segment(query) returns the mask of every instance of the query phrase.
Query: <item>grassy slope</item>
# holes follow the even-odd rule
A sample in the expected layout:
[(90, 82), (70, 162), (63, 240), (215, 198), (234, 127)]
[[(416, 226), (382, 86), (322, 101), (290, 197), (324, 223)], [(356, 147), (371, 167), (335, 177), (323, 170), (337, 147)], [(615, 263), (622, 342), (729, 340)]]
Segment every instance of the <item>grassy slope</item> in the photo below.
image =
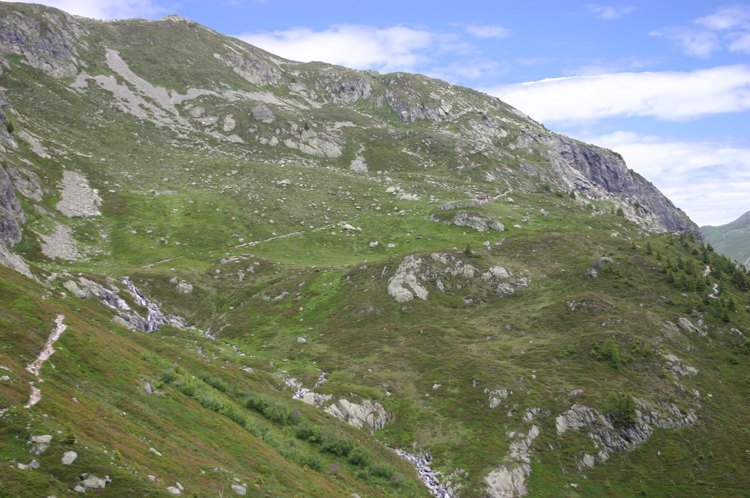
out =
[[(17, 127), (42, 136), (53, 158), (41, 159), (24, 144), (5, 157), (6, 165), (27, 168), (30, 160), (48, 190), (40, 206), (53, 213), (63, 166), (84, 173), (103, 198), (102, 217), (70, 219), (38, 215), (25, 200), (29, 217), (19, 251), (37, 264), (36, 273), (82, 272), (93, 278), (129, 275), (148, 295), (201, 329), (222, 330), (218, 341), (167, 327), (149, 335), (114, 326), (111, 311), (97, 302), (61, 296), (63, 277), (42, 288), (0, 267), (1, 363), (13, 371), (11, 383), (2, 383), (2, 404), (15, 406), (2, 421), (0, 456), (6, 461), (29, 461), (27, 434), (60, 432), (35, 473), (2, 467), (0, 482), (18, 496), (65, 492), (81, 473), (108, 474), (115, 480), (107, 489), (120, 496), (158, 496), (177, 481), (201, 496), (211, 496), (238, 479), (258, 496), (426, 496), (412, 469), (385, 450), (382, 443), (409, 449), (416, 442), (446, 475), (463, 468), (463, 497), (482, 496), (483, 476), (505, 460), (510, 442), (507, 431), (530, 429), (521, 419), (526, 408), (543, 407), (553, 414), (535, 421), (542, 431), (534, 446), (529, 487), (534, 495), (572, 496), (571, 482), (581, 483), (583, 496), (629, 496), (644, 491), (653, 496), (738, 496), (750, 489), (744, 448), (750, 407), (744, 394), (750, 374), (744, 336), (750, 325), (747, 293), (732, 282), (731, 272), (707, 278), (735, 301), (736, 312), (710, 309), (686, 311), (687, 289), (668, 282), (654, 253), (685, 260), (701, 258), (698, 248), (667, 235), (638, 238), (638, 227), (613, 214), (612, 204), (571, 198), (562, 192), (533, 191), (542, 177), (527, 177), (529, 169), (546, 175), (546, 159), (535, 150), (502, 155), (453, 148), (453, 140), (436, 129), (456, 131), (478, 112), (436, 127), (419, 122), (405, 126), (391, 110), (361, 101), (351, 107), (325, 107), (304, 113), (276, 109), (278, 123), (265, 127), (247, 116), (252, 105), (202, 97), (207, 114), (234, 113), (244, 144), (225, 144), (198, 132), (184, 138), (109, 107), (109, 94), (93, 86), (82, 96), (12, 58), (0, 81), (18, 112)], [(579, 476), (574, 458), (596, 452), (583, 431), (556, 436), (554, 417), (573, 404), (566, 394), (577, 387), (585, 390), (575, 401), (603, 411), (608, 392), (629, 392), (650, 405), (669, 402), (698, 413), (698, 425), (677, 430), (659, 430), (643, 445)], [(211, 88), (219, 79), (245, 91), (283, 91), (256, 87), (212, 59), (222, 45), (201, 28), (178, 24), (198, 70), (188, 71), (161, 29), (144, 38), (137, 21), (92, 29), (88, 73), (109, 75), (98, 41), (118, 50), (138, 74), (160, 74), (153, 82), (183, 92), (189, 87)], [(476, 282), (453, 277), (446, 295), (428, 283), (429, 300), (398, 304), (386, 294), (388, 279), (407, 253), (428, 259), (431, 252), (448, 252), (482, 269), (498, 264), (532, 279), (530, 286), (502, 299)], [(316, 391), (355, 401), (377, 398), (396, 417), (372, 438), (292, 398), (278, 376), (285, 372), (311, 387), (319, 376), (322, 368), (330, 379)], [(244, 131), (251, 125), (268, 134), (285, 119), (324, 125), (352, 120), (341, 159), (310, 158), (289, 149), (262, 147)], [(503, 193), (507, 185), (485, 182), (484, 173), (496, 170), (528, 186), (485, 206), (481, 213), (501, 217), (509, 231), (485, 233), (428, 221), (439, 204), (428, 199), (461, 200), (482, 192)], [(392, 465), (396, 479), (384, 479), (293, 435), (306, 422), (358, 440), (376, 463)], [(32, 231), (49, 233), (55, 221), (70, 226), (78, 240), (102, 252), (77, 263), (46, 260)], [(59, 312), (69, 326), (42, 372), (43, 400), (30, 412), (18, 407), (27, 401), (29, 375), (22, 369), (39, 351)], [(301, 418), (276, 420), (240, 406), (248, 393), (264, 393), (285, 409), (297, 408)], [(678, 378), (665, 370), (659, 353), (676, 355), (699, 370), (699, 375)], [(707, 338), (664, 328), (684, 316), (707, 322)], [(71, 469), (58, 464), (65, 433), (76, 434), (79, 459)], [(624, 362), (618, 369), (602, 359), (599, 349), (608, 338), (615, 339)], [(484, 388), (514, 391), (504, 403), (491, 411)], [(370, 173), (354, 174), (347, 167), (363, 144)], [(585, 277), (597, 254), (613, 258), (596, 279)], [(195, 291), (183, 296), (168, 282), (175, 276), (193, 283)], [(302, 65), (298, 78), (313, 86), (317, 66)], [(397, 185), (421, 199), (401, 201), (386, 188)], [(223, 390), (192, 378), (206, 373), (221, 379)], [(166, 396), (147, 396), (142, 386), (147, 380)], [(363, 231), (350, 234), (334, 225), (345, 220)], [(169, 71), (153, 70), (168, 55), (175, 65)], [(276, 302), (263, 299), (286, 291), (290, 295)], [(467, 244), (482, 258), (462, 256)], [(297, 231), (298, 235), (244, 245)], [(706, 292), (692, 291), (694, 306)], [(372, 82), (377, 93), (388, 77)], [(288, 178), (294, 182), (283, 188), (275, 182)], [(230, 344), (248, 353), (237, 357)], [(212, 360), (198, 355), (199, 345)]]

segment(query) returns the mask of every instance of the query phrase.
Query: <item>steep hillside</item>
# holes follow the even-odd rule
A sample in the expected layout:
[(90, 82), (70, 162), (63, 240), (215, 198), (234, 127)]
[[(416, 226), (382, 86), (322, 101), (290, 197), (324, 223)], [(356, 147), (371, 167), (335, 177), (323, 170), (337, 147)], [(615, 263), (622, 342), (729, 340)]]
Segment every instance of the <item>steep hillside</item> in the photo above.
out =
[(750, 213), (749, 211), (736, 220), (728, 224), (715, 227), (713, 226), (704, 226), (700, 228), (704, 234), (708, 242), (721, 254), (723, 254), (747, 266), (750, 265)]
[(648, 181), (628, 169), (619, 154), (555, 134), (496, 98), (417, 75), (377, 73), (282, 59), (182, 18), (96, 22), (35, 5), (1, 3), (0, 8), (0, 122), (0, 264), (0, 483), (11, 496), (60, 496), (70, 490), (125, 496), (492, 496), (748, 496), (747, 424), (750, 406), (745, 395), (750, 374), (750, 275), (709, 248), (698, 228)]

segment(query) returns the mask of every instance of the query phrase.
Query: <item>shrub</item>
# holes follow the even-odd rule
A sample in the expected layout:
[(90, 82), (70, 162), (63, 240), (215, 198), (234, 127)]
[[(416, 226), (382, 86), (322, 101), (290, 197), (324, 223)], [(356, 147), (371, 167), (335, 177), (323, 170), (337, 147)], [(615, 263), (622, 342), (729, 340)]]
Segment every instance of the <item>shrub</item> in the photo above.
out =
[(622, 427), (635, 424), (636, 420), (636, 410), (637, 406), (635, 400), (632, 395), (628, 394), (619, 395), (613, 391), (607, 396), (606, 403), (606, 411), (614, 420), (614, 427)]
[(268, 396), (256, 393), (251, 393), (245, 403), (245, 406), (260, 413), (266, 418), (274, 422), (281, 423), (287, 422), (291, 416), (291, 408), (279, 402)]
[(377, 477), (381, 477), (386, 479), (390, 479), (395, 473), (395, 468), (391, 465), (384, 463), (380, 463), (370, 467), (370, 474)]
[(340, 436), (330, 431), (327, 431), (322, 434), (320, 441), (321, 441), (321, 450), (338, 456), (348, 456), (355, 446), (354, 441), (348, 438)]
[(366, 467), (370, 465), (372, 459), (368, 452), (363, 448), (358, 446), (353, 449), (349, 454), (348, 461), (354, 465), (361, 467)]
[(320, 442), (322, 432), (321, 427), (308, 423), (298, 425), (295, 429), (295, 435), (298, 439), (305, 440), (311, 443), (316, 443)]

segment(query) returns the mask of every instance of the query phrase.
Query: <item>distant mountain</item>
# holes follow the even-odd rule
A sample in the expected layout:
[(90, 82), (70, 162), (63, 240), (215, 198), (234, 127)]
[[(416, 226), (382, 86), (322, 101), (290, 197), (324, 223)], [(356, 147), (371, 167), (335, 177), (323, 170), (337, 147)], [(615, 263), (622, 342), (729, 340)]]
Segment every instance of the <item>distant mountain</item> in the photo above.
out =
[(706, 238), (718, 252), (738, 261), (742, 263), (746, 266), (750, 263), (750, 210), (734, 221), (723, 226), (702, 226), (701, 229)]

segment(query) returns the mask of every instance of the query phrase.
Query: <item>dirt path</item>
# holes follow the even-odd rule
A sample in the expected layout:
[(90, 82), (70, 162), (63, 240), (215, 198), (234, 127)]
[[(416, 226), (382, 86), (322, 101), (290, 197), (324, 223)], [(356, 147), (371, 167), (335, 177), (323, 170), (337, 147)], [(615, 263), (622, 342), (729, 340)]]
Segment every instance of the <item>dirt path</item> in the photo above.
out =
[[(35, 361), (27, 366), (26, 370), (39, 379), (39, 373), (43, 364), (55, 351), (53, 347), (54, 343), (58, 340), (67, 327), (63, 322), (65, 315), (58, 315), (55, 321), (56, 326), (46, 342), (44, 347)], [(23, 407), (29, 408), (38, 403), (41, 399), (41, 390), (35, 386), (33, 380), (31, 383), (31, 392), (29, 403)]]

